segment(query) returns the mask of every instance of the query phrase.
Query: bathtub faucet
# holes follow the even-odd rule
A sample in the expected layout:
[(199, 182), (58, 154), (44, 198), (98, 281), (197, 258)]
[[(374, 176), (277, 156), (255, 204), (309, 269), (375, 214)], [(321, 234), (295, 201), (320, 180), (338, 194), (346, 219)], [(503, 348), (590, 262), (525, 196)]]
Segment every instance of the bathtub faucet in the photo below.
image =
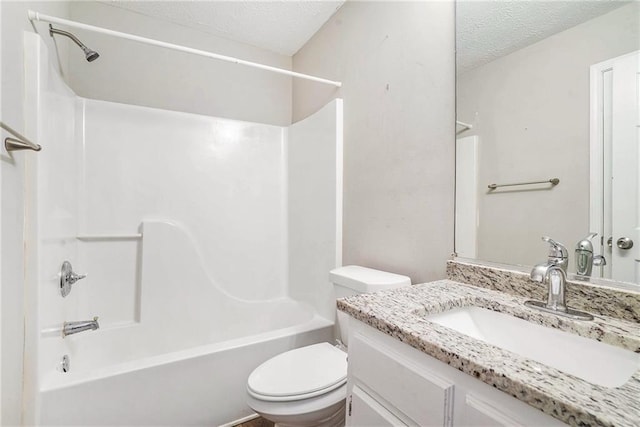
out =
[(99, 328), (98, 317), (94, 317), (93, 320), (85, 321), (64, 322), (63, 329), (62, 333), (63, 337), (85, 331), (90, 330), (95, 330)]

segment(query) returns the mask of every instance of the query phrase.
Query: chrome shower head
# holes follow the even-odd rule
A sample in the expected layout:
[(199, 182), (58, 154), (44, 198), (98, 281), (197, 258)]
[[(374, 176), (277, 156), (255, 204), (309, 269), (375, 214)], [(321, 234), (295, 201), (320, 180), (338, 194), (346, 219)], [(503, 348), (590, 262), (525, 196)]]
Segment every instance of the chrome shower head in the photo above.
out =
[(100, 55), (97, 52), (85, 47), (83, 49), (87, 61), (90, 62), (91, 62), (99, 58)]
[(99, 54), (98, 53), (90, 49), (85, 45), (74, 35), (68, 32), (61, 30), (53, 28), (50, 23), (49, 28), (50, 37), (52, 37), (56, 34), (62, 35), (68, 37), (78, 45), (82, 49), (85, 54), (86, 59), (89, 63), (99, 58)]

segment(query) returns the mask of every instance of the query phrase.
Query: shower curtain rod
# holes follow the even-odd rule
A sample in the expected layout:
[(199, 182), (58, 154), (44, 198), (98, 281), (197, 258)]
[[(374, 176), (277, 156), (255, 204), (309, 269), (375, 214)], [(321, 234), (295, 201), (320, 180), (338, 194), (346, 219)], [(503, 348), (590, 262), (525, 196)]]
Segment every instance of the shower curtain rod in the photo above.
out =
[(42, 21), (52, 23), (108, 35), (165, 48), (189, 53), (201, 56), (238, 64), (273, 72), (299, 78), (340, 87), (343, 86), (341, 82), (321, 78), (296, 72), (227, 56), (196, 49), (130, 34), (111, 30), (43, 14), (30, 10), (28, 10), (28, 18), (32, 21)]

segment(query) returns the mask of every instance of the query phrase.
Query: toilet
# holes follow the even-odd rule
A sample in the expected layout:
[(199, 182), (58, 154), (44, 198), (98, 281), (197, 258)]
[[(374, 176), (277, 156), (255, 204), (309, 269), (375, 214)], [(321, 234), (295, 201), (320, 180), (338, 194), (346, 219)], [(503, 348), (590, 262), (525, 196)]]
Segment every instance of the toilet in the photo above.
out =
[[(347, 368), (347, 355), (342, 349), (325, 342), (291, 350), (273, 357), (256, 368), (250, 375), (247, 382), (247, 404), (258, 414), (282, 427), (295, 426), (343, 426), (345, 422), (345, 411)], [(410, 277), (352, 265), (334, 269), (328, 274), (334, 286), (336, 298), (411, 285)], [(347, 346), (347, 315), (338, 311), (337, 321), (339, 328), (339, 337)]]

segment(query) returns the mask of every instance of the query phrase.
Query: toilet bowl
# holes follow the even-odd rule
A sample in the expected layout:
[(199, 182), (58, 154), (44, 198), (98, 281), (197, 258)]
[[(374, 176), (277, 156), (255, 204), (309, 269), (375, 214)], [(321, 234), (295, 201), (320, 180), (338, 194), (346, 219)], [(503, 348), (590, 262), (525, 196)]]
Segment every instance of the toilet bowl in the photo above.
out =
[[(247, 404), (258, 414), (282, 427), (337, 427), (345, 425), (345, 414), (347, 367), (347, 355), (343, 350), (328, 343), (320, 343), (284, 352), (264, 362), (251, 373), (247, 382)], [(332, 270), (329, 275), (336, 289), (336, 297), (341, 297), (409, 285), (411, 281), (408, 277), (357, 266), (347, 266)], [(346, 322), (338, 315), (341, 339), (347, 343)]]
[(344, 421), (344, 402), (346, 395), (347, 356), (345, 352), (327, 343), (320, 343), (285, 352), (270, 359), (255, 369), (249, 377), (247, 384), (249, 406), (265, 418), (282, 426), (340, 426)]

